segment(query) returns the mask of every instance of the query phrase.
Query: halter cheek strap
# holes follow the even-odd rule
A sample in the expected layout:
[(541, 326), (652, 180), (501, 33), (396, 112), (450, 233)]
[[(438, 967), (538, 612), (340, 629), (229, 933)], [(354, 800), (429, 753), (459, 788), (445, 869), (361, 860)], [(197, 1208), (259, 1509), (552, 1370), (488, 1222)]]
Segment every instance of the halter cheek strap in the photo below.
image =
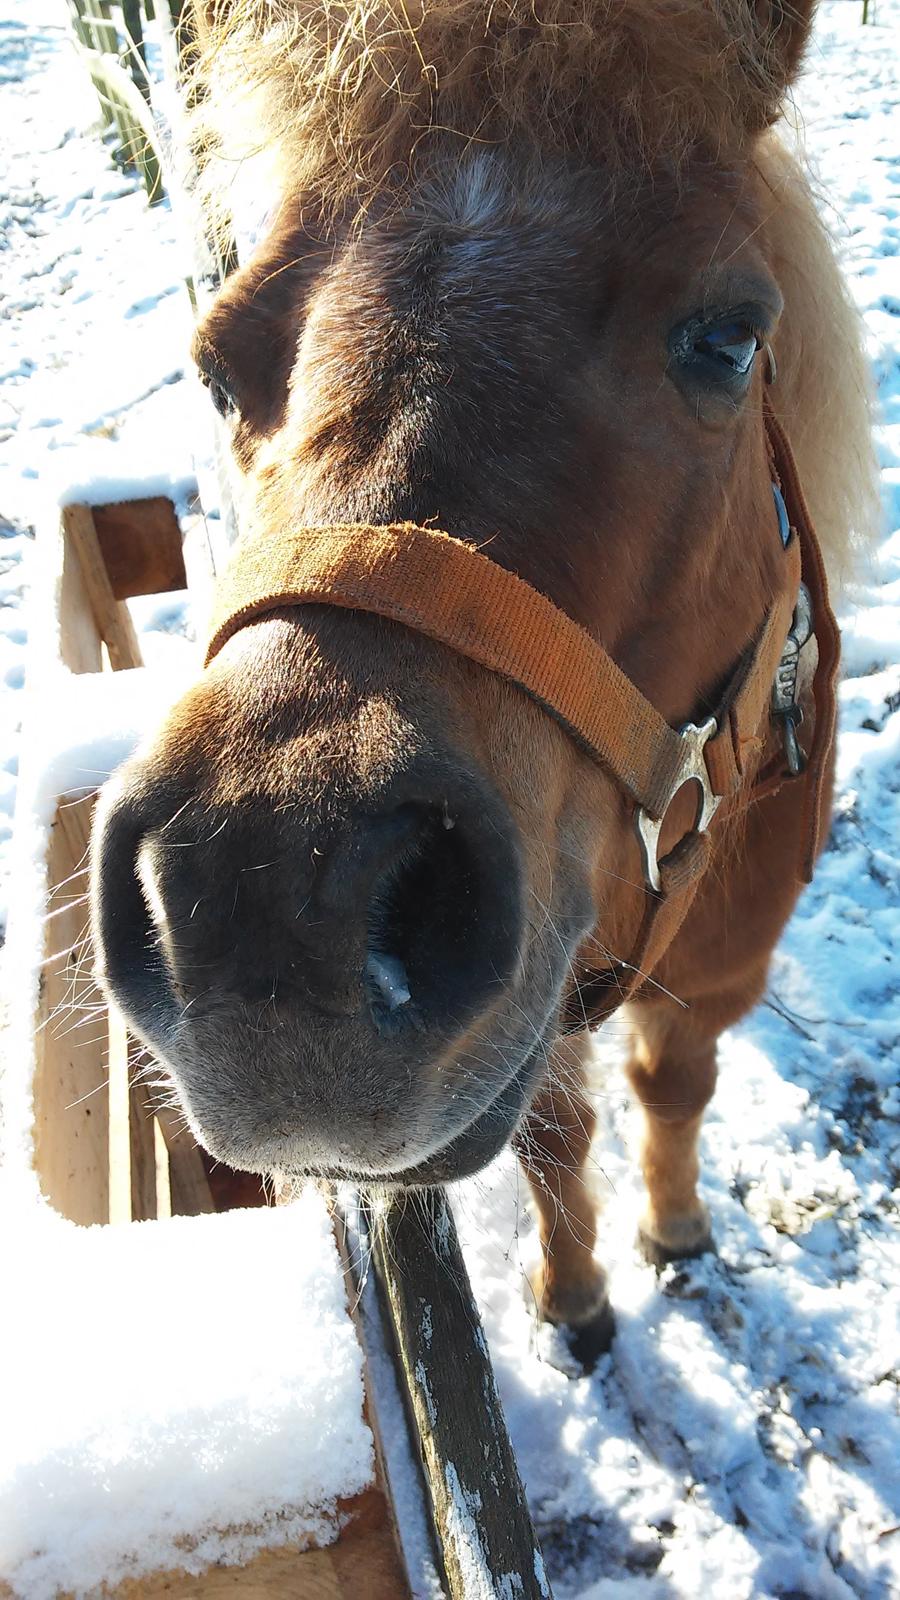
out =
[[(778, 525), (786, 555), (781, 602), (793, 595), (793, 606), (786, 632), (782, 630), (787, 612), (777, 600), (772, 607), (746, 672), (703, 750), (708, 782), (716, 801), (737, 794), (745, 806), (775, 793), (787, 782), (801, 779), (803, 811), (797, 878), (802, 883), (811, 879), (826, 820), (824, 803), (836, 730), (836, 685), (840, 656), (840, 634), (829, 600), (825, 567), (788, 440), (767, 403), (766, 430)], [(712, 855), (711, 839), (698, 823), (660, 863), (658, 892), (648, 897), (634, 947), (627, 961), (586, 960), (583, 977), (568, 990), (561, 1018), (565, 1032), (599, 1026), (623, 1003), (652, 984), (652, 972), (677, 935), (691, 907)], [(791, 731), (802, 715), (794, 702), (799, 651), (814, 630), (818, 653), (812, 688), (816, 723), (805, 763), (792, 765), (781, 750), (761, 768), (757, 761), (774, 727), (789, 709), (794, 717), (784, 726)], [(797, 640), (797, 620), (799, 611), (807, 611), (807, 626)], [(790, 671), (791, 700), (785, 705), (783, 672)]]
[[(593, 975), (578, 996), (578, 1025), (599, 1023), (641, 984), (681, 926), (710, 859), (709, 825), (722, 799), (750, 786), (768, 730), (767, 706), (791, 626), (802, 576), (810, 588), (820, 649), (816, 681), (816, 728), (805, 777), (806, 823), (801, 878), (809, 875), (818, 846), (823, 778), (833, 737), (837, 631), (827, 600), (824, 570), (787, 441), (770, 413), (766, 426), (775, 485), (785, 501), (790, 530), (784, 554), (783, 584), (763, 623), (748, 662), (718, 718), (674, 730), (589, 634), (539, 592), (472, 546), (435, 530), (407, 523), (378, 527), (350, 524), (297, 530), (239, 546), (217, 589), (206, 665), (242, 626), (276, 609), (310, 602), (368, 611), (405, 624), (516, 683), (565, 728), (575, 741), (613, 777), (633, 806), (648, 890), (645, 915), (630, 961)], [(688, 783), (695, 784), (698, 798), (694, 827), (665, 858), (657, 859), (658, 838), (671, 800)], [(780, 773), (766, 775), (769, 783), (781, 782)]]

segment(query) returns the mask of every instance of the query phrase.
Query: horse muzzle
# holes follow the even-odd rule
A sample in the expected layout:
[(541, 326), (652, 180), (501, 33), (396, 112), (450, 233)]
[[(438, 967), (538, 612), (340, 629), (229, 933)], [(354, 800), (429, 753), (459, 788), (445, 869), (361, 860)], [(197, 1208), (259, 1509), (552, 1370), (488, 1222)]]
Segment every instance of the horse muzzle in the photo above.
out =
[(99, 980), (132, 1028), (170, 1071), (196, 1135), (212, 1154), (241, 1169), (312, 1171), (403, 1180), (470, 1133), (457, 1163), (472, 1170), (473, 1153), (505, 1142), (523, 1106), (534, 1034), (525, 1046), (506, 1035), (480, 1051), (477, 1041), (522, 979), (525, 889), (518, 837), (508, 809), (484, 774), (447, 754), (414, 760), (372, 801), (345, 802), (338, 817), (255, 800), (214, 809), (157, 781), (153, 762), (134, 761), (104, 798), (92, 845), (92, 905)]

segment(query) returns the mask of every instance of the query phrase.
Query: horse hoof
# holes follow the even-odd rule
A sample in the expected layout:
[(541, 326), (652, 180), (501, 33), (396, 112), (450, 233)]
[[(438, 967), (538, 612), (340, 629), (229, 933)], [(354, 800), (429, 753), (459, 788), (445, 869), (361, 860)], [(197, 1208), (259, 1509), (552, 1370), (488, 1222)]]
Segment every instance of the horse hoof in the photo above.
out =
[(646, 1262), (658, 1271), (674, 1262), (695, 1259), (707, 1253), (715, 1253), (716, 1249), (715, 1243), (711, 1230), (707, 1227), (693, 1238), (686, 1234), (684, 1238), (665, 1243), (653, 1237), (642, 1228), (638, 1230), (637, 1245)]
[(610, 1349), (615, 1333), (615, 1318), (608, 1299), (605, 1273), (596, 1265), (593, 1273), (576, 1284), (557, 1285), (552, 1296), (544, 1292), (542, 1267), (524, 1279), (523, 1294), (537, 1323), (539, 1349), (544, 1360), (568, 1376), (580, 1376), (591, 1372), (602, 1355)]
[(589, 1321), (574, 1327), (566, 1326), (562, 1330), (572, 1356), (585, 1375), (589, 1375), (593, 1371), (601, 1357), (610, 1351), (615, 1335), (616, 1329), (615, 1317), (608, 1300)]
[(588, 1321), (574, 1325), (539, 1319), (537, 1329), (537, 1349), (542, 1361), (572, 1379), (590, 1375), (603, 1355), (609, 1351), (615, 1334), (615, 1317), (607, 1301)]

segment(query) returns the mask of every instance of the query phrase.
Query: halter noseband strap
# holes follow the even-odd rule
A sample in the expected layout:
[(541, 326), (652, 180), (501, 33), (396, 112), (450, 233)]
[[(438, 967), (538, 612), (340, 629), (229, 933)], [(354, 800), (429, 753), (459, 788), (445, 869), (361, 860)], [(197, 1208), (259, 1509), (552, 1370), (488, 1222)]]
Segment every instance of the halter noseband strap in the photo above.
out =
[[(787, 775), (781, 763), (752, 782), (770, 723), (766, 713), (791, 626), (802, 578), (810, 591), (819, 652), (815, 681), (816, 727), (804, 779), (805, 823), (800, 878), (809, 879), (819, 842), (823, 786), (835, 726), (834, 689), (839, 636), (828, 602), (824, 568), (789, 446), (777, 421), (767, 408), (766, 427), (775, 486), (786, 507), (788, 527), (782, 586), (764, 621), (745, 668), (716, 719), (674, 730), (598, 644), (554, 603), (470, 545), (438, 531), (407, 523), (381, 527), (349, 524), (299, 530), (239, 546), (217, 589), (206, 665), (237, 630), (268, 612), (292, 605), (319, 603), (371, 612), (405, 624), (513, 681), (543, 707), (615, 780), (633, 804), (649, 892), (642, 925), (630, 960), (595, 974), (579, 991), (571, 1025), (598, 1024), (641, 984), (674, 938), (693, 900), (711, 856), (707, 827), (721, 800), (745, 788), (749, 800), (778, 786)], [(690, 780), (698, 787), (695, 826), (665, 858), (657, 860), (658, 833), (674, 795)]]

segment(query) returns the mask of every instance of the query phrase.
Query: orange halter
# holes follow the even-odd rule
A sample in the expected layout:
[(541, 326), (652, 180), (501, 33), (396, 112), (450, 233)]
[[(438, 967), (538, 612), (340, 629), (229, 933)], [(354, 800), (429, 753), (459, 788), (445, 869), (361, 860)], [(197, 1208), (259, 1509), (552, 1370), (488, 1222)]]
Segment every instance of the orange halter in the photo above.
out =
[[(646, 979), (681, 926), (711, 857), (708, 827), (721, 800), (747, 787), (749, 800), (770, 792), (791, 775), (782, 765), (749, 778), (766, 737), (775, 682), (791, 678), (799, 647), (791, 626), (802, 582), (809, 591), (819, 653), (814, 682), (815, 732), (804, 774), (804, 842), (797, 876), (809, 882), (821, 835), (823, 783), (835, 730), (835, 685), (840, 639), (828, 599), (824, 566), (787, 439), (768, 408), (766, 424), (774, 482), (786, 509), (784, 578), (747, 663), (718, 718), (674, 730), (590, 635), (542, 594), (471, 546), (444, 533), (408, 523), (379, 527), (349, 524), (297, 530), (239, 546), (217, 587), (207, 666), (230, 637), (250, 621), (281, 607), (315, 602), (370, 612), (405, 624), (509, 679), (537, 701), (615, 780), (633, 804), (649, 893), (641, 928), (630, 959), (597, 976), (579, 995), (577, 1026), (600, 1023)], [(694, 826), (664, 858), (657, 860), (657, 840), (673, 796), (689, 781), (698, 785), (699, 797)]]

